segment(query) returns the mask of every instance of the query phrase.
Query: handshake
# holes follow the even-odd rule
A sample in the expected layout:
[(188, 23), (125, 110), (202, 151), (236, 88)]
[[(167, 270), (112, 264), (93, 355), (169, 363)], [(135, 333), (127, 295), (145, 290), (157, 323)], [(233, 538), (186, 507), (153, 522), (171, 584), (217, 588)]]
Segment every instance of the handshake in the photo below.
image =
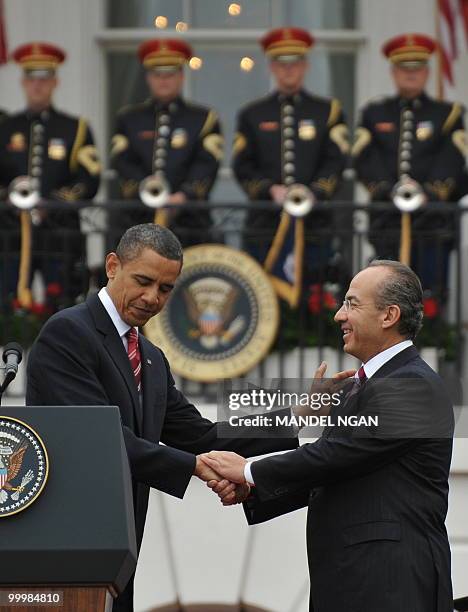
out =
[(250, 493), (250, 484), (245, 480), (244, 471), (247, 460), (243, 457), (233, 452), (225, 451), (211, 451), (211, 452), (197, 456), (194, 474), (202, 480), (206, 482), (208, 487), (217, 493), (223, 505), (228, 506), (241, 503), (246, 500)]

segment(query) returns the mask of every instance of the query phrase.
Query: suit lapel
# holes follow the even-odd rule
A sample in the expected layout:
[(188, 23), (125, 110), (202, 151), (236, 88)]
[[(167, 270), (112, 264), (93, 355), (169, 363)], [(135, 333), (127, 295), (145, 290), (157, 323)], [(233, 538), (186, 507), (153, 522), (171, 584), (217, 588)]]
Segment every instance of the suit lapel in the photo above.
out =
[(103, 344), (122, 376), (128, 389), (131, 399), (136, 421), (140, 434), (142, 426), (142, 410), (137, 389), (134, 378), (133, 372), (124, 346), (111, 319), (107, 313), (98, 296), (94, 294), (87, 299), (87, 304), (92, 314), (97, 329), (103, 336)]
[(142, 364), (142, 380), (143, 402), (143, 420), (142, 427), (144, 432), (152, 431), (154, 428), (154, 424), (147, 422), (154, 417), (156, 401), (156, 394), (158, 374), (156, 370), (156, 365), (151, 357), (149, 348), (145, 338), (140, 336), (140, 349)]
[(373, 378), (379, 378), (386, 377), (394, 371), (402, 367), (407, 363), (413, 359), (419, 356), (417, 349), (413, 346), (409, 346), (409, 347), (405, 349), (386, 362), (382, 367), (377, 370), (373, 376)]

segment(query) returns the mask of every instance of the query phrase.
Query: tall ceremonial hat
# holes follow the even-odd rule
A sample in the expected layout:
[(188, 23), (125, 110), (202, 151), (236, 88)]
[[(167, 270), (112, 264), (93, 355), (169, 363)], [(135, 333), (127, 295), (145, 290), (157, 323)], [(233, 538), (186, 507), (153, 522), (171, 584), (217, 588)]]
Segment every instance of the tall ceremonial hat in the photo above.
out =
[(44, 42), (32, 42), (19, 46), (12, 54), (12, 59), (22, 67), (26, 76), (32, 76), (38, 78), (46, 78), (54, 76), (57, 68), (66, 58), (66, 53), (59, 47), (50, 43)]
[(142, 64), (146, 69), (158, 72), (173, 72), (181, 69), (183, 65), (189, 61), (193, 55), (192, 48), (184, 41), (177, 39), (154, 39), (143, 42), (138, 49), (138, 55)]
[(426, 65), (431, 55), (437, 49), (437, 43), (430, 37), (424, 34), (412, 33), (407, 33), (395, 37), (387, 41), (382, 48), (382, 52), (392, 63), (403, 67), (416, 68)]
[(304, 58), (314, 43), (314, 38), (309, 32), (303, 29), (295, 27), (284, 27), (271, 30), (261, 38), (260, 43), (266, 55), (274, 60), (287, 63), (296, 61)]

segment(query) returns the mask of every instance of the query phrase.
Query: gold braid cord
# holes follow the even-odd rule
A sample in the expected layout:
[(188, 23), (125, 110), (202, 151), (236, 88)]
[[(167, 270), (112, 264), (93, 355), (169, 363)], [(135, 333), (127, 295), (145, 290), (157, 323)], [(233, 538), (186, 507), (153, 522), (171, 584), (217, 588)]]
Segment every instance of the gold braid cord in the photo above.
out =
[(400, 249), (399, 258), (400, 262), (410, 267), (411, 259), (411, 214), (406, 212), (401, 214), (401, 224), (400, 245)]
[(29, 287), (29, 282), (31, 262), (31, 215), (29, 211), (21, 211), (20, 215), (21, 233), (21, 245), (19, 271), (17, 290), (17, 297), (18, 301), (22, 307), (30, 307), (32, 303), (32, 296)]

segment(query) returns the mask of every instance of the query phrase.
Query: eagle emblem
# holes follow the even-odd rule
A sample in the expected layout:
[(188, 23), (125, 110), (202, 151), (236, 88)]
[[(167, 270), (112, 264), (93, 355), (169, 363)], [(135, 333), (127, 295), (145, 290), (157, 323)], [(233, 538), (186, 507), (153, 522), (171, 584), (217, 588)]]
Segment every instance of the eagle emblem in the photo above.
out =
[(47, 455), (42, 442), (35, 432), (22, 422), (10, 417), (0, 416), (0, 518), (18, 512), (29, 505), (41, 492), (47, 477)]
[(183, 292), (188, 315), (193, 325), (189, 332), (189, 336), (198, 340), (205, 349), (215, 349), (222, 345), (227, 345), (244, 329), (246, 322), (244, 316), (240, 315), (234, 316), (236, 302), (240, 290), (227, 281), (221, 278), (208, 276), (191, 283)]

